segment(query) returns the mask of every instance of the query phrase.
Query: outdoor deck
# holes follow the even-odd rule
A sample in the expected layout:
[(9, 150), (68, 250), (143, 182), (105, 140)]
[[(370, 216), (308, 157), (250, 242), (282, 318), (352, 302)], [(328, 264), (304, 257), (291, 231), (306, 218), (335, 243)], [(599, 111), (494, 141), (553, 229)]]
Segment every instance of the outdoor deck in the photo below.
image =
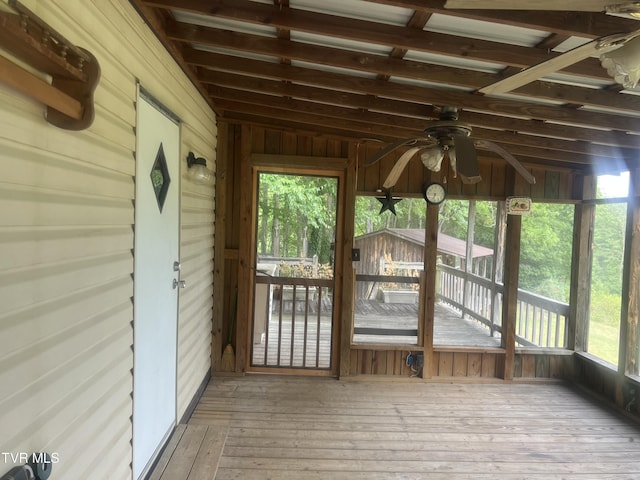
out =
[(587, 480), (640, 479), (640, 426), (564, 384), (466, 383), (462, 384), (368, 381), (340, 381), (329, 378), (254, 376), (212, 379), (188, 424), (178, 426), (151, 476), (150, 480), (311, 479), (361, 480), (404, 479), (454, 480), (458, 479), (491, 480)]
[[(461, 317), (460, 312), (442, 303), (436, 303), (434, 319), (434, 345), (490, 347), (500, 347), (500, 338), (490, 336), (490, 330), (476, 321)], [(355, 324), (369, 329), (405, 329), (416, 328), (418, 312), (417, 306), (410, 304), (388, 304), (370, 300), (359, 300), (356, 305)], [(379, 335), (356, 335), (354, 340), (359, 343), (377, 342), (415, 345), (417, 341), (416, 336), (394, 336), (384, 335), (384, 339)]]
[[(305, 312), (296, 312), (293, 330), (291, 308), (280, 316), (277, 301), (276, 306), (268, 323), (269, 327), (265, 334), (253, 337), (261, 340), (253, 344), (252, 365), (257, 366), (330, 369), (331, 318), (328, 312), (310, 312), (305, 316)], [(459, 311), (438, 302), (435, 309), (434, 344), (452, 346), (500, 347), (500, 337), (490, 337), (488, 328), (473, 320), (461, 318)], [(376, 331), (417, 329), (418, 306), (409, 304), (387, 304), (371, 300), (360, 300), (356, 307), (355, 324)], [(358, 334), (354, 336), (354, 343), (380, 343), (412, 346), (417, 344), (417, 335), (368, 335)], [(265, 344), (268, 348), (265, 357)]]

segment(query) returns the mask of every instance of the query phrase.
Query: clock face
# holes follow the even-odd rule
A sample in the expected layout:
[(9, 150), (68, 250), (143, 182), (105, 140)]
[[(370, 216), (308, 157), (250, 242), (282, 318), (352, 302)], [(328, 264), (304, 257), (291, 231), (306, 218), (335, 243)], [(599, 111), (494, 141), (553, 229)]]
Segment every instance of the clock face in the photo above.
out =
[(446, 196), (446, 192), (444, 186), (441, 184), (436, 182), (430, 184), (426, 186), (423, 192), (425, 200), (429, 203), (435, 205), (439, 204), (443, 202)]

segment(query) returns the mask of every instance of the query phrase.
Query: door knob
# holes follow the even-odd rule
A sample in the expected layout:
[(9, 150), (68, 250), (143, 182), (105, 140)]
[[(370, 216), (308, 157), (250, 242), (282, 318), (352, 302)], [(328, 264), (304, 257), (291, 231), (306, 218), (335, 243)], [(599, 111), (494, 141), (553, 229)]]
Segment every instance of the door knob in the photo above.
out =
[(182, 280), (179, 280), (174, 278), (173, 281), (173, 289), (180, 288), (186, 288), (186, 281)]

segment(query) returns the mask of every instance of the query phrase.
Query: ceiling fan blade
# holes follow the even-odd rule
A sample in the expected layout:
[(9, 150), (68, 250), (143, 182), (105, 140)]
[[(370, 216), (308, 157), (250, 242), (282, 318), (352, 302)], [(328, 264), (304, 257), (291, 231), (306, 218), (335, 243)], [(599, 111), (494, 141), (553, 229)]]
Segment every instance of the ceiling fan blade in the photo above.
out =
[(481, 178), (479, 171), (477, 157), (475, 147), (473, 142), (469, 137), (462, 135), (453, 135), (454, 145), (449, 151), (450, 160), (454, 169), (460, 176), (463, 183), (472, 184), (480, 182)]
[(400, 157), (391, 170), (384, 183), (383, 184), (383, 189), (388, 189), (394, 186), (398, 180), (403, 171), (410, 160), (420, 149), (425, 148), (422, 146), (417, 147), (413, 147), (409, 149), (404, 153)]
[(503, 158), (530, 184), (535, 184), (536, 182), (535, 178), (515, 157), (503, 148), (492, 142), (484, 140), (477, 140), (475, 143), (477, 147), (493, 151)]
[(605, 11), (606, 7), (613, 3), (619, 3), (623, 0), (567, 0), (563, 1), (551, 0), (540, 0), (523, 2), (518, 0), (484, 0), (480, 2), (477, 0), (447, 0), (445, 4), (445, 8), (452, 9), (480, 9), (503, 10), (550, 10), (573, 11), (585, 11), (600, 12)]
[(534, 81), (551, 73), (555, 72), (580, 61), (593, 55), (605, 53), (611, 50), (621, 47), (634, 38), (640, 35), (640, 29), (629, 33), (619, 34), (614, 34), (596, 39), (559, 55), (549, 60), (525, 69), (511, 76), (477, 90), (481, 93), (488, 95), (509, 92)]
[(384, 148), (380, 150), (377, 154), (370, 158), (365, 160), (363, 166), (367, 167), (374, 164), (390, 153), (399, 148), (405, 146), (410, 145), (414, 145), (421, 142), (427, 142), (434, 143), (431, 139), (427, 138), (417, 137), (418, 138), (403, 139), (388, 145)]

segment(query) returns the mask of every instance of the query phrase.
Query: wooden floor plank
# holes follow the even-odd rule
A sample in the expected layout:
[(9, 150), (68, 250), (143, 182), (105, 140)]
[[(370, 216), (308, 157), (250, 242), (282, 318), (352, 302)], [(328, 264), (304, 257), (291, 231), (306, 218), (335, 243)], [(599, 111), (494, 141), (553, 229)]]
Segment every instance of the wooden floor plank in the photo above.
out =
[(162, 480), (187, 480), (208, 428), (206, 425), (189, 425), (185, 431), (160, 479)]
[(494, 463), (486, 461), (482, 462), (469, 462), (462, 459), (451, 462), (423, 460), (419, 461), (359, 460), (350, 461), (339, 459), (329, 459), (263, 458), (259, 457), (241, 458), (224, 455), (221, 459), (220, 468), (244, 468), (250, 470), (284, 470), (294, 472), (312, 471), (325, 472), (328, 479), (336, 472), (369, 472), (386, 473), (391, 476), (397, 474), (408, 474), (428, 472), (441, 473), (449, 473), (453, 479), (458, 474), (483, 474), (492, 473), (497, 477), (503, 474), (544, 473), (555, 475), (574, 473), (590, 474), (592, 479), (598, 479), (601, 474), (631, 475), (626, 478), (637, 478), (640, 473), (640, 461), (634, 462), (601, 463), (597, 461), (582, 463), (553, 462), (537, 463), (508, 462)]
[[(271, 376), (256, 376), (213, 378), (189, 422), (189, 428), (204, 428), (198, 455), (194, 456), (191, 447), (179, 445), (173, 455), (185, 455), (182, 465), (187, 475), (175, 471), (171, 479), (205, 479), (360, 480), (412, 479), (483, 480), (587, 480), (640, 479), (640, 427), (634, 422), (588, 397), (566, 384), (459, 384), (367, 381), (349, 382), (326, 378)], [(178, 465), (173, 458), (167, 468)], [(189, 443), (188, 430), (182, 440)]]
[(501, 474), (498, 478), (494, 473), (486, 474), (481, 473), (471, 474), (457, 474), (453, 477), (451, 473), (416, 472), (409, 475), (398, 475), (390, 476), (386, 473), (376, 472), (331, 472), (330, 477), (324, 472), (304, 471), (270, 470), (268, 476), (263, 471), (248, 471), (244, 469), (222, 469), (215, 480), (265, 480), (266, 478), (284, 480), (325, 480), (329, 479), (334, 480), (387, 480), (391, 479), (414, 480), (542, 480), (608, 480), (635, 479), (635, 477), (622, 477), (617, 474), (599, 474), (596, 478), (592, 475), (574, 474), (548, 475), (548, 473), (536, 474), (519, 473), (515, 474)]
[(227, 433), (226, 428), (221, 428), (216, 425), (209, 427), (190, 473), (188, 480), (211, 480), (215, 479), (216, 474), (219, 462), (225, 443)]
[(170, 460), (174, 453), (177, 446), (185, 431), (187, 426), (183, 424), (179, 424), (175, 429), (162, 453), (147, 480), (160, 480)]

